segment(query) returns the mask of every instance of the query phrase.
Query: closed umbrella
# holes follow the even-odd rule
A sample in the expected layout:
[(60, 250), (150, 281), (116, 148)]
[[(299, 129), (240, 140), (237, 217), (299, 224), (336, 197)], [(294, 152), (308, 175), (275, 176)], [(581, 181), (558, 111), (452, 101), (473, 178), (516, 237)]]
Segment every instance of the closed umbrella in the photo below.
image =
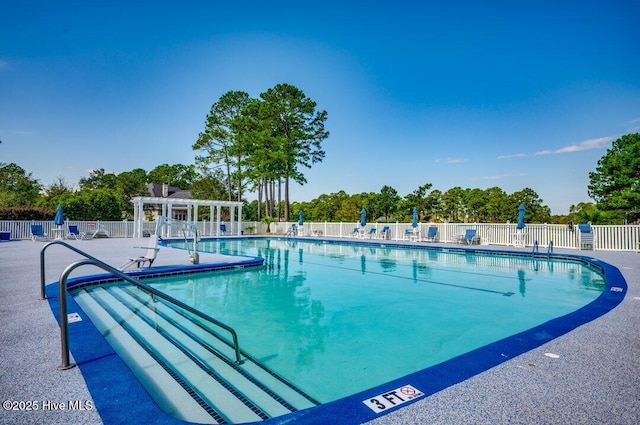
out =
[(54, 220), (54, 224), (57, 226), (62, 226), (64, 223), (63, 213), (63, 209), (62, 205), (59, 204), (57, 208), (57, 211)]
[(524, 204), (521, 203), (519, 207), (518, 219), (517, 228), (519, 230), (521, 230), (525, 228), (524, 218), (525, 214), (525, 208)]
[(367, 222), (366, 221), (366, 210), (363, 208), (361, 212), (360, 225), (363, 227), (365, 227)]
[(54, 229), (54, 233), (56, 233), (56, 238), (58, 239), (62, 239), (62, 235), (63, 231), (62, 227), (64, 223), (63, 211), (63, 207), (60, 203), (57, 208), (57, 210), (56, 214), (54, 218), (54, 223), (57, 227), (58, 228)]
[(419, 226), (418, 225), (417, 208), (415, 207), (413, 209), (412, 222), (412, 226), (414, 229)]
[(304, 211), (300, 210), (299, 215), (299, 219), (298, 223), (301, 227), (303, 224), (304, 218), (303, 213), (303, 212)]

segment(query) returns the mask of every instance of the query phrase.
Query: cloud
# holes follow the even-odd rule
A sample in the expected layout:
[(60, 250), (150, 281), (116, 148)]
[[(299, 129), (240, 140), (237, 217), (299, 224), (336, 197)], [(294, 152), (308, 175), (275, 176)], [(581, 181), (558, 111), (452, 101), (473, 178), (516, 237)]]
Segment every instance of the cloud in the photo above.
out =
[(499, 160), (505, 159), (520, 158), (529, 156), (529, 155), (522, 153), (518, 153), (520, 154), (501, 155), (500, 155), (496, 158)]
[(29, 131), (15, 130), (14, 131), (13, 129), (12, 134), (19, 135), (32, 135), (33, 133)]
[(587, 150), (596, 149), (600, 149), (605, 147), (615, 138), (612, 136), (607, 136), (593, 139), (589, 139), (576, 144), (574, 144), (555, 150), (545, 150), (539, 151), (534, 154), (535, 156), (546, 155), (569, 153), (577, 152)]
[(632, 119), (629, 123), (630, 126), (627, 130), (627, 132), (638, 132), (636, 131), (640, 130), (640, 117), (638, 118)]
[(581, 142), (572, 144), (555, 150), (546, 149), (544, 150), (538, 151), (533, 154), (520, 153), (516, 154), (506, 154), (500, 155), (496, 158), (499, 160), (528, 157), (531, 156), (539, 156), (559, 154), (570, 153), (594, 149), (601, 149), (606, 147), (611, 141), (615, 139), (615, 136), (608, 136), (585, 140)]

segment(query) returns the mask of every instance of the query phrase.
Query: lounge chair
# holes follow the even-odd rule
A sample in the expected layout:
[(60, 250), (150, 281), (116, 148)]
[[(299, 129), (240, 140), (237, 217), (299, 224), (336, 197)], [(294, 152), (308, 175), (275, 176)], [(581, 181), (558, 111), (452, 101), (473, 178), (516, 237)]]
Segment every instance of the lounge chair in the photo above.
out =
[(226, 235), (227, 233), (226, 225), (224, 224), (220, 224), (220, 234), (222, 235)]
[(130, 267), (135, 263), (139, 269), (143, 265), (148, 262), (150, 268), (154, 261), (159, 250), (158, 245), (158, 240), (159, 238), (157, 234), (152, 234), (150, 237), (148, 247), (135, 247), (146, 249), (145, 255), (133, 258), (129, 258), (127, 262), (120, 266), (120, 270), (124, 270)]
[(86, 238), (86, 233), (84, 232), (80, 232), (77, 225), (70, 225), (69, 224), (68, 229), (67, 239), (72, 239), (81, 240)]
[(102, 227), (97, 229), (96, 228), (92, 228), (90, 227), (85, 236), (86, 239), (103, 238), (109, 238), (109, 234), (107, 230), (106, 229)]
[(390, 239), (390, 230), (389, 226), (384, 226), (382, 230), (378, 234), (378, 238), (387, 240)]
[(438, 229), (436, 226), (430, 226), (428, 230), (428, 232), (425, 238), (425, 241), (428, 242), (435, 242), (437, 241), (437, 237)]
[(32, 241), (35, 241), (39, 239), (42, 240), (47, 240), (49, 239), (48, 234), (44, 232), (42, 224), (32, 224), (31, 227), (31, 235)]
[(412, 228), (410, 229), (405, 229), (403, 240), (408, 240), (410, 241), (415, 240), (413, 241), (417, 240), (418, 236), (418, 232), (417, 232)]
[(585, 249), (592, 250), (594, 247), (594, 235), (592, 231), (591, 224), (589, 223), (585, 223), (581, 224), (578, 224), (579, 234), (578, 232), (579, 242), (579, 250)]
[(375, 236), (376, 232), (376, 228), (374, 227), (373, 227), (365, 234), (371, 239)]
[(475, 243), (478, 244), (480, 243), (480, 237), (476, 235), (477, 231), (476, 229), (467, 229), (464, 235), (460, 235), (458, 238), (458, 243), (465, 243), (469, 245), (471, 245)]
[(356, 226), (350, 234), (350, 237), (358, 238), (360, 234), (358, 226), (357, 228)]
[(298, 232), (297, 229), (296, 224), (292, 224), (289, 230), (287, 231), (286, 236), (290, 236), (289, 237), (293, 236), (297, 236)]

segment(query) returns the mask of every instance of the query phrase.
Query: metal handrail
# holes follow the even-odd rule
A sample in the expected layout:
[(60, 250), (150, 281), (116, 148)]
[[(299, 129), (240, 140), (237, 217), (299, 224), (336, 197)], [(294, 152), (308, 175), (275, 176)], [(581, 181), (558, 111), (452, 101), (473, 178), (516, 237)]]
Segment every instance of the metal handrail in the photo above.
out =
[(48, 247), (52, 245), (61, 245), (85, 257), (97, 261), (101, 261), (96, 258), (60, 240), (56, 240), (48, 243), (43, 246), (40, 252), (40, 263), (41, 285), (41, 298), (42, 300), (46, 299), (45, 290), (45, 252)]
[(88, 259), (77, 261), (69, 265), (62, 273), (59, 280), (59, 300), (60, 316), (62, 363), (60, 368), (64, 370), (73, 367), (70, 363), (69, 359), (68, 336), (67, 299), (67, 279), (70, 273), (76, 268), (83, 265), (93, 265), (99, 267), (115, 276), (128, 282), (139, 288), (163, 299), (229, 332), (232, 336), (237, 365), (243, 363), (241, 355), (236, 331), (231, 327), (164, 293), (143, 283), (138, 280), (107, 264), (61, 241), (54, 241), (44, 246), (41, 251), (41, 267), (42, 279), (44, 282), (44, 253), (46, 248), (52, 244), (60, 244), (74, 250)]

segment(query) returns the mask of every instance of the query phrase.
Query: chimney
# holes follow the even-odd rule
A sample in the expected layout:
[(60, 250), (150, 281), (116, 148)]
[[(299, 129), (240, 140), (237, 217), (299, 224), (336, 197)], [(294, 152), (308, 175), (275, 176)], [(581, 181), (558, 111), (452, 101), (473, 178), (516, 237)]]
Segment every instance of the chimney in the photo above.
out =
[(162, 186), (162, 197), (168, 197), (169, 195), (169, 184), (167, 183), (163, 183)]

